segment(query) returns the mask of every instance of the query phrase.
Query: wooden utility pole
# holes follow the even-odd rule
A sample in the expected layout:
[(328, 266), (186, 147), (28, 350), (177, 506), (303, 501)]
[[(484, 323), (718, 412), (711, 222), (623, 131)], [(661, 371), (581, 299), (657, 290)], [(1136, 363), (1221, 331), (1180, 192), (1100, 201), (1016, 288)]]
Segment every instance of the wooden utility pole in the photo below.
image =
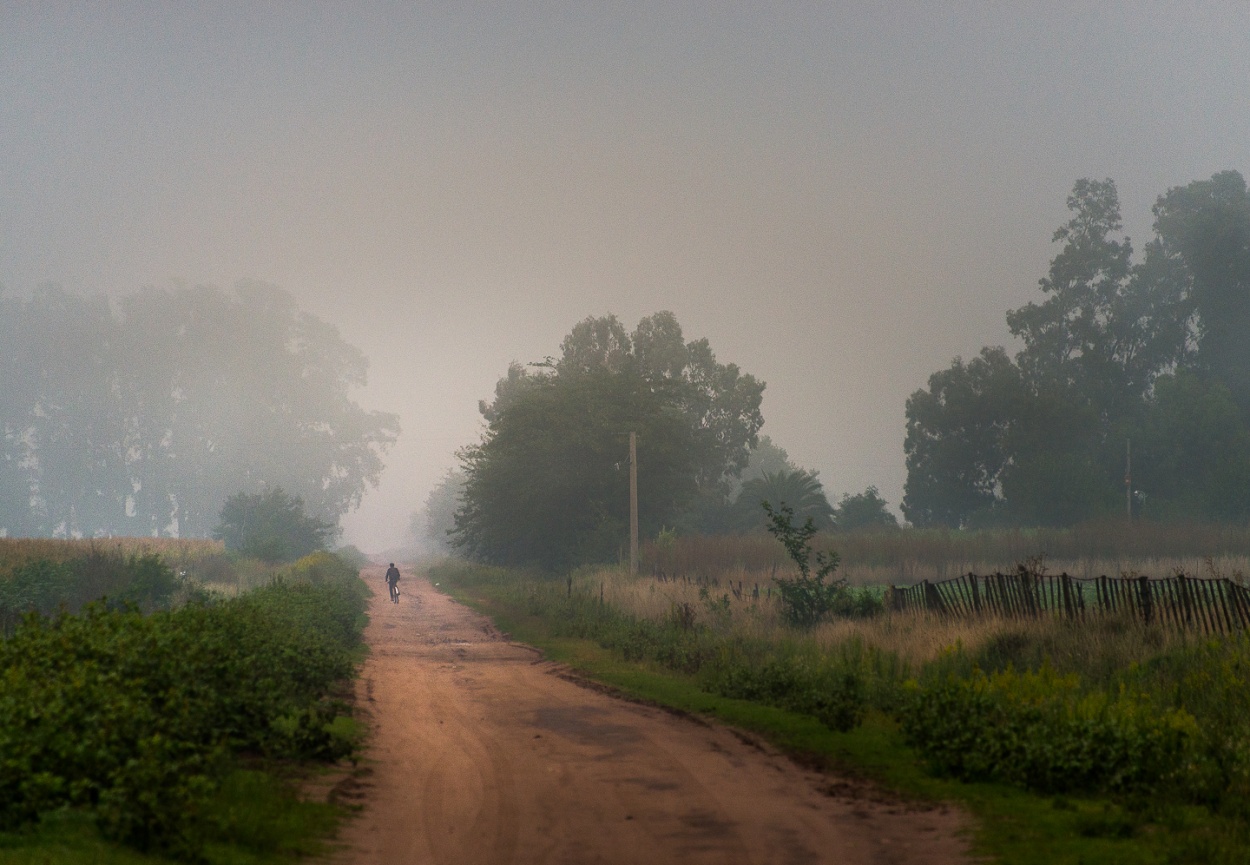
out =
[(1131, 524), (1132, 518), (1132, 491), (1131, 468), (1131, 439), (1126, 439), (1126, 473), (1125, 477), (1126, 493), (1126, 512), (1128, 520)]
[(630, 491), (630, 570), (631, 574), (636, 574), (638, 570), (638, 503), (637, 480), (637, 435), (632, 430), (629, 434), (629, 469)]

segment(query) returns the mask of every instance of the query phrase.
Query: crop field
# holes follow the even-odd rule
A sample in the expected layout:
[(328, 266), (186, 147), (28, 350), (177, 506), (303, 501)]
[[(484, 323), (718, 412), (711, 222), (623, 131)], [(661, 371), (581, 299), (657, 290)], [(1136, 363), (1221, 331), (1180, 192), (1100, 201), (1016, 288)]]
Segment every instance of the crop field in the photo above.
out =
[(60, 562), (80, 557), (93, 551), (116, 552), (126, 556), (152, 554), (158, 555), (172, 567), (182, 567), (224, 554), (225, 550), (221, 541), (205, 539), (183, 539), (140, 537), (85, 539), (0, 538), (0, 576), (25, 562), (39, 559)]

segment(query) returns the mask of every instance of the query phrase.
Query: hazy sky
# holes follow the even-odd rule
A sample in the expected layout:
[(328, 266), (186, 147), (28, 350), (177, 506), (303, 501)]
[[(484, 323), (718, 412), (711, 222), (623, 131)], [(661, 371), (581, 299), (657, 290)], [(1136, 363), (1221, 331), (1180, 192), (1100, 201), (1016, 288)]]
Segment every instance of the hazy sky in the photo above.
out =
[(49, 280), (79, 292), (120, 294), (175, 281), (231, 286), (242, 277), (276, 282), (366, 352), (373, 364), (362, 404), (400, 413), (404, 430), (380, 485), (345, 522), (348, 540), (373, 550), (400, 542), (410, 513), (481, 426), (476, 407), (510, 363), (551, 356), (576, 320), (613, 311), (631, 327), (644, 315), (670, 308), (691, 338), (706, 336), (720, 357), (767, 381), (764, 430), (802, 466), (818, 469), (832, 498), (876, 484), (893, 506), (903, 495), (904, 399), (953, 358), (1008, 341), (1003, 312), (1035, 297), (1075, 178), (1115, 178), (1129, 231), (1139, 246), (1148, 237), (1153, 199), (1167, 188), (1231, 168), (1250, 174), (1250, 3), (654, 3), (584, 4), (398, 3), (0, 3), (0, 284), (19, 294)]

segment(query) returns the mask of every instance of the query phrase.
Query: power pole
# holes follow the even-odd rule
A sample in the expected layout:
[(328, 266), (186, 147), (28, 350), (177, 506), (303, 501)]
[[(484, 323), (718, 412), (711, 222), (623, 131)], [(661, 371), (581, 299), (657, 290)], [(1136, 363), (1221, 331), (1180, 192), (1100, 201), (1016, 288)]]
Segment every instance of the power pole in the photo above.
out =
[(636, 446), (637, 436), (632, 430), (629, 434), (629, 468), (630, 490), (630, 570), (631, 574), (636, 574), (638, 570), (638, 503), (637, 480), (637, 450)]
[(1132, 518), (1132, 491), (1131, 468), (1131, 439), (1126, 439), (1126, 473), (1125, 477), (1126, 495), (1126, 511), (1128, 520), (1131, 524)]

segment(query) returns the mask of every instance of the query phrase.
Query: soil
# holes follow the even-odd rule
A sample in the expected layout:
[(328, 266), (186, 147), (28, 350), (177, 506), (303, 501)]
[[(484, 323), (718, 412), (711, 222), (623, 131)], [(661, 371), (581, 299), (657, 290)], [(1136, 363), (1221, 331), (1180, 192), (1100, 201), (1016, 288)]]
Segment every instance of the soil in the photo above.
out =
[(968, 863), (965, 816), (952, 808), (909, 804), (857, 780), (832, 776), (799, 765), (753, 737), (708, 721), (617, 698), (497, 631), (488, 620), (442, 595), (423, 577), (405, 576), (399, 605), (389, 602), (381, 568), (363, 572), (374, 592), (366, 637), (372, 649), (358, 683), (357, 702), (375, 729), (364, 766), (338, 786), (337, 795), (361, 805), (359, 815), (344, 827), (335, 863), (471, 865), (629, 863), (699, 865), (703, 863), (838, 863), (843, 864)]

